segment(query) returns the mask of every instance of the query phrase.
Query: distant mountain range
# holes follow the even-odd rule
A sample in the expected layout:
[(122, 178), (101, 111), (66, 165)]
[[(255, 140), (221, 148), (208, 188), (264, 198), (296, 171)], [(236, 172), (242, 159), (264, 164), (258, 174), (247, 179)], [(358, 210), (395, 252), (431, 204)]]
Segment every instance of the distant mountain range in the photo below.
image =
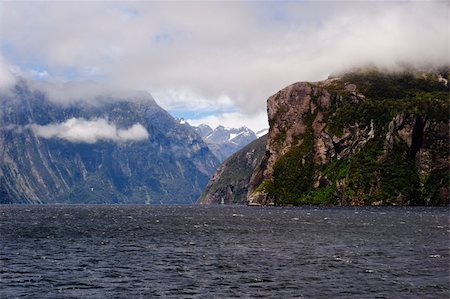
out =
[(60, 104), (50, 101), (46, 93), (31, 87), (26, 81), (20, 81), (11, 90), (0, 94), (0, 203), (185, 203), (192, 203), (200, 196), (210, 177), (216, 169), (219, 162), (207, 145), (198, 135), (192, 127), (180, 124), (156, 103), (147, 92), (128, 97), (118, 97), (104, 96), (94, 104), (83, 102), (77, 102)]
[(202, 124), (197, 127), (194, 127), (194, 129), (203, 139), (214, 154), (221, 162), (257, 138), (257, 135), (253, 131), (246, 127), (236, 128), (231, 128), (225, 127), (220, 125), (213, 130), (211, 127), (205, 124)]

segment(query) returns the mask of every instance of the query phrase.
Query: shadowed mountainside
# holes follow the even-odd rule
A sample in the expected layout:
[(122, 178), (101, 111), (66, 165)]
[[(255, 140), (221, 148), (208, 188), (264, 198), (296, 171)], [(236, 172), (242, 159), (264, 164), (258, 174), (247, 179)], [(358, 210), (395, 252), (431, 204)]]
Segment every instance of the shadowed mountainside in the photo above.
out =
[[(179, 125), (166, 111), (159, 107), (149, 94), (142, 94), (140, 98), (126, 99), (107, 99), (95, 105), (84, 103), (75, 103), (63, 106), (49, 101), (45, 93), (29, 88), (26, 82), (21, 81), (10, 91), (1, 95), (0, 102), (0, 203), (192, 203), (198, 198), (219, 163), (207, 146), (191, 127)], [(99, 120), (116, 126), (120, 141), (104, 138), (91, 142), (79, 141), (51, 135), (55, 128), (67, 123), (69, 119), (87, 122), (93, 120)], [(130, 128), (137, 124), (141, 125), (148, 138), (132, 139)], [(41, 129), (40, 135), (35, 131), (36, 127)], [(86, 130), (100, 130), (97, 126)], [(96, 132), (106, 136), (106, 132)]]
[(211, 179), (202, 195), (198, 201), (201, 204), (220, 204), (245, 203), (247, 198), (247, 194), (250, 177), (255, 168), (260, 162), (265, 153), (265, 147), (267, 140), (267, 135), (264, 135), (243, 148), (223, 162), (217, 171)]

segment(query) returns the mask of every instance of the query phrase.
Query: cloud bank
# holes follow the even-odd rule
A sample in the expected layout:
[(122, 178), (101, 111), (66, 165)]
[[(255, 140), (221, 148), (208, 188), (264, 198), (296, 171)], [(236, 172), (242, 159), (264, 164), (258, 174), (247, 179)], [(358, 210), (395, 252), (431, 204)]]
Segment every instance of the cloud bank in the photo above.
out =
[(194, 119), (189, 119), (185, 120), (191, 125), (194, 126), (198, 126), (201, 124), (205, 124), (209, 125), (213, 129), (220, 125), (227, 127), (238, 128), (245, 120), (245, 126), (251, 129), (252, 131), (257, 132), (264, 128), (269, 128), (268, 124), (265, 124), (267, 116), (266, 112), (261, 112), (257, 114), (251, 115), (244, 115), (243, 113), (235, 112), (229, 113), (224, 113), (217, 115), (210, 115), (202, 118)]
[(38, 80), (58, 80), (69, 81), (83, 79), (102, 81), (114, 85), (149, 91), (165, 109), (195, 111), (214, 107), (217, 113), (227, 113), (231, 110), (251, 118), (265, 111), (266, 99), (280, 89), (296, 81), (325, 79), (329, 74), (363, 64), (372, 64), (385, 68), (395, 68), (407, 64), (418, 67), (449, 64), (449, 1), (320, 1), (274, 2), (136, 2), (5, 2), (0, 5), (0, 41), (2, 54), (10, 64), (16, 65)]
[(89, 81), (50, 82), (42, 81), (28, 81), (28, 86), (32, 89), (44, 92), (49, 100), (55, 103), (65, 105), (78, 102), (84, 102), (94, 105), (106, 102), (125, 100), (134, 101), (154, 101), (153, 97), (147, 92), (134, 90), (127, 88), (101, 82)]
[(7, 89), (15, 82), (15, 78), (13, 74), (8, 70), (8, 66), (6, 62), (0, 52), (0, 90)]
[(149, 135), (148, 132), (141, 124), (137, 123), (127, 129), (118, 129), (114, 124), (110, 124), (107, 120), (99, 118), (99, 119), (88, 120), (80, 118), (72, 118), (62, 123), (43, 125), (31, 124), (26, 127), (30, 129), (38, 136), (46, 139), (55, 138), (63, 139), (75, 143), (86, 143), (93, 144), (100, 141), (129, 142), (147, 140)]

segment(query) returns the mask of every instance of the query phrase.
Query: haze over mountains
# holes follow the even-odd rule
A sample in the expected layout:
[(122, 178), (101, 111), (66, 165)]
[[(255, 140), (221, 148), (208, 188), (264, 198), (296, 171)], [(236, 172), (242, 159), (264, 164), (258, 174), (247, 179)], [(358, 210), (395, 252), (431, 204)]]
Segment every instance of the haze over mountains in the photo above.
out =
[(49, 100), (47, 93), (30, 86), (26, 81), (21, 80), (13, 88), (0, 94), (0, 203), (192, 203), (197, 199), (219, 162), (207, 145), (190, 126), (181, 125), (157, 104), (149, 94), (139, 93), (133, 97), (124, 98), (108, 95), (98, 98), (94, 103), (82, 102), (59, 103)]
[(256, 138), (255, 133), (246, 127), (236, 129), (220, 126), (213, 130), (207, 125), (194, 127), (175, 119), (157, 104), (150, 94), (136, 91), (102, 87), (104, 94), (99, 94), (99, 84), (87, 82), (56, 84), (19, 79), (14, 86), (0, 93), (0, 203), (145, 203), (149, 204), (172, 203), (192, 203), (198, 198), (220, 162)]
[[(300, 174), (292, 169), (295, 159), (283, 158), (273, 174), (277, 159), (285, 155), (300, 137), (295, 130), (311, 130), (311, 126), (298, 124), (310, 121), (304, 107), (297, 109), (303, 115), (290, 116), (296, 108), (286, 107), (273, 111), (274, 100), (265, 101), (274, 92), (297, 81), (304, 81), (311, 85), (333, 73), (356, 67), (371, 65), (386, 73), (417, 68), (435, 68), (449, 65), (448, 3), (444, 1), (375, 1), (215, 2), (207, 3), (191, 2), (31, 2), (7, 1), (0, 3), (0, 159), (0, 188), (3, 202), (71, 201), (76, 196), (90, 202), (192, 202), (198, 197), (210, 176), (221, 161), (257, 136), (248, 130), (234, 131), (225, 129), (246, 126), (255, 132), (270, 126), (266, 157), (268, 164), (260, 166), (261, 175), (254, 178), (249, 186), (255, 196), (251, 202), (308, 203), (317, 195), (335, 203), (333, 185), (343, 194), (342, 203), (357, 202), (357, 196), (375, 192), (355, 187), (350, 195), (335, 183), (338, 178), (327, 179), (332, 182), (325, 191), (312, 189), (305, 183), (300, 191), (309, 190), (304, 198), (296, 198), (295, 182), (302, 181), (301, 175), (288, 177), (292, 180), (284, 186), (285, 173)], [(425, 179), (420, 172), (408, 192), (403, 191), (390, 203), (403, 203), (414, 197)], [(162, 108), (194, 125), (208, 124), (207, 134), (178, 122)], [(325, 140), (327, 151), (341, 151), (339, 133), (334, 140)], [(322, 111), (325, 123), (331, 126), (330, 116), (338, 107), (331, 105), (332, 110)], [(362, 115), (350, 113), (352, 120), (345, 119), (350, 131)], [(150, 101), (148, 94), (131, 91), (142, 90), (155, 96), (162, 107)], [(310, 169), (321, 171), (316, 163), (301, 173), (311, 177)], [(435, 90), (441, 95), (426, 94), (431, 100), (441, 100), (442, 90)], [(413, 90), (414, 97), (423, 97), (426, 90)], [(442, 197), (428, 190), (430, 202)], [(423, 121), (416, 122), (406, 117), (406, 125), (421, 125)], [(426, 178), (434, 183), (443, 173), (439, 173)], [(403, 161), (412, 167), (408, 173), (416, 173), (411, 159)], [(302, 95), (309, 92), (308, 87), (295, 88)], [(320, 86), (313, 91), (330, 93), (329, 89)], [(336, 88), (337, 97), (348, 92), (342, 88)], [(380, 115), (392, 117), (397, 108), (389, 111)], [(367, 126), (354, 131), (365, 135)], [(428, 131), (425, 125), (424, 132), (442, 135), (440, 131)], [(405, 98), (396, 98), (405, 106), (409, 105)], [(432, 119), (436, 111), (424, 110)], [(382, 172), (386, 165), (376, 165), (376, 170)], [(324, 109), (314, 98), (310, 103)], [(313, 172), (315, 184), (321, 180)], [(286, 92), (285, 102), (293, 100)], [(377, 104), (368, 100), (364, 105)]]
[(217, 126), (214, 130), (209, 126), (205, 124), (201, 124), (199, 127), (195, 127), (195, 131), (199, 134), (208, 145), (212, 151), (219, 160), (221, 162), (257, 138), (257, 135), (253, 131), (246, 127), (236, 128), (230, 128), (222, 126)]
[[(183, 118), (195, 125), (205, 123), (214, 128), (219, 125), (230, 127), (246, 126), (255, 132), (268, 126), (265, 100), (276, 90), (299, 80), (316, 81), (348, 68), (372, 63), (378, 67), (397, 70), (405, 65), (422, 66), (432, 65), (437, 66), (448, 63), (448, 13), (449, 7), (447, 1), (275, 1), (191, 3), (183, 2), (102, 2), (3, 1), (0, 6), (0, 88), (14, 84), (15, 75), (44, 82), (76, 82), (93, 81), (150, 92), (162, 107), (176, 117)], [(64, 95), (69, 98), (72, 93), (84, 92), (85, 88), (78, 88)]]

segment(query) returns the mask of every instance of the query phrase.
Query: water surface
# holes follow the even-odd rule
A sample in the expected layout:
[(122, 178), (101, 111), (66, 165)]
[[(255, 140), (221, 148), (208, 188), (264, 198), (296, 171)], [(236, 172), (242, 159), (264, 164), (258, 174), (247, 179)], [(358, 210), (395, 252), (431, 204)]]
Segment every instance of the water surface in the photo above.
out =
[(26, 297), (31, 298), (111, 298), (118, 297), (143, 298), (156, 297), (213, 298), (236, 297), (318, 298), (449, 298), (449, 214), (447, 208), (373, 208), (255, 207), (235, 206), (231, 207), (175, 206), (25, 206), (0, 206), (0, 298)]

